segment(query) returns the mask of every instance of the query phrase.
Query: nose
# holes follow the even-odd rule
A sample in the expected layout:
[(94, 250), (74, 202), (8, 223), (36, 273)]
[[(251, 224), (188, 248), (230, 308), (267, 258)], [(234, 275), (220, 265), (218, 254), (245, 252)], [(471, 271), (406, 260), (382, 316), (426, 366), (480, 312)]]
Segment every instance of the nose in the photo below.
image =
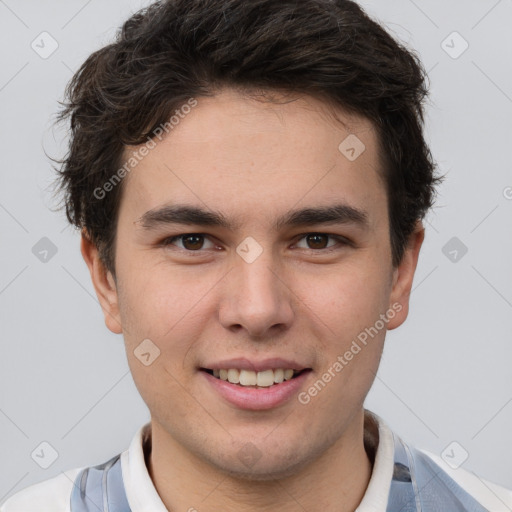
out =
[(227, 329), (234, 332), (244, 330), (250, 337), (257, 338), (271, 337), (289, 328), (292, 323), (294, 315), (292, 304), (293, 295), (285, 278), (277, 271), (272, 268), (272, 259), (263, 253), (256, 261), (249, 263), (240, 258), (235, 262), (234, 267), (226, 277), (219, 310), (219, 318), (222, 325)]

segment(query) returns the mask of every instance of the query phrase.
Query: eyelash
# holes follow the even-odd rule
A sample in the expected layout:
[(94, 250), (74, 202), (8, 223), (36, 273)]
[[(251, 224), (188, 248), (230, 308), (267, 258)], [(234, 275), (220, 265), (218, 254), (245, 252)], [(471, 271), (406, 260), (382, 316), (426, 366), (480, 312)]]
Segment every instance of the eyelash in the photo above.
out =
[[(316, 235), (324, 236), (337, 241), (340, 246), (353, 246), (352, 242), (344, 237), (327, 233), (315, 232), (309, 232), (311, 233), (301, 234), (296, 243), (309, 236)], [(191, 236), (203, 237), (205, 239), (209, 239), (208, 235), (200, 233), (188, 233), (166, 238), (160, 242), (160, 246), (166, 247), (170, 245), (174, 245), (173, 242)], [(318, 249), (308, 249), (314, 252), (331, 252), (337, 249), (337, 245), (324, 248)], [(191, 254), (204, 252), (203, 248), (196, 250), (190, 250), (179, 247), (177, 249)]]

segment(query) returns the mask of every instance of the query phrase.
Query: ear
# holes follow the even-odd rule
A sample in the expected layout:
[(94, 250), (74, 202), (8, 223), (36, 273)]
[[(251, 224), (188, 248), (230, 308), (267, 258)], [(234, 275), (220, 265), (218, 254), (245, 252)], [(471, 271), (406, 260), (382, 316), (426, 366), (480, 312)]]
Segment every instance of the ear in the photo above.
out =
[(81, 236), (81, 253), (89, 269), (92, 281), (98, 298), (103, 311), (107, 328), (112, 332), (118, 334), (123, 333), (119, 311), (117, 287), (114, 279), (110, 271), (107, 271), (99, 256), (99, 252), (96, 246), (90, 241), (84, 229)]
[(393, 270), (392, 290), (390, 297), (389, 308), (397, 312), (395, 316), (389, 320), (387, 328), (389, 331), (398, 327), (407, 319), (409, 308), (409, 300), (414, 276), (419, 256), (420, 249), (424, 240), (425, 232), (421, 221), (417, 221), (414, 231), (410, 236), (401, 262), (398, 267)]

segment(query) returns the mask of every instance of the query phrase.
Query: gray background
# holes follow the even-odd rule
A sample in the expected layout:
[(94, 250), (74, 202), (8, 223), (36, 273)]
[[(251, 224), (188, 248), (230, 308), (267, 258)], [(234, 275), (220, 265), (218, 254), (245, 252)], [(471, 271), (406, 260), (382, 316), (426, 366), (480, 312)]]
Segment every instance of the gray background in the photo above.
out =
[[(446, 180), (440, 189), (436, 209), (428, 216), (427, 234), (416, 276), (407, 324), (389, 333), (380, 371), (366, 405), (384, 418), (392, 428), (413, 444), (439, 454), (455, 440), (470, 454), (462, 467), (499, 484), (512, 488), (512, 441), (511, 317), (512, 307), (512, 175), (510, 151), (512, 124), (512, 79), (511, 0), (446, 1), (376, 0), (361, 3), (402, 40), (416, 48), (431, 76), (432, 94), (428, 117), (428, 138)], [(90, 53), (111, 40), (117, 28), (128, 15), (149, 2), (137, 0), (46, 0), (0, 0), (0, 121), (2, 146), (0, 200), (1, 250), (0, 301), (2, 348), (0, 365), (0, 501), (28, 485), (56, 475), (63, 470), (102, 462), (126, 448), (137, 428), (150, 418), (129, 374), (121, 337), (107, 331), (86, 267), (79, 252), (79, 235), (66, 225), (63, 215), (50, 211), (56, 205), (48, 190), (54, 175), (44, 151), (53, 156), (63, 156), (66, 130), (52, 130), (52, 121), (68, 79)], [(58, 49), (45, 60), (30, 45), (45, 30), (58, 42)], [(30, 455), (45, 440), (59, 455), (48, 469), (41, 468)], [(41, 238), (48, 237), (58, 251), (40, 260)], [(470, 46), (460, 57), (465, 43), (455, 30)], [(469, 250), (464, 256), (461, 243)], [(464, 453), (456, 446), (457, 457)]]

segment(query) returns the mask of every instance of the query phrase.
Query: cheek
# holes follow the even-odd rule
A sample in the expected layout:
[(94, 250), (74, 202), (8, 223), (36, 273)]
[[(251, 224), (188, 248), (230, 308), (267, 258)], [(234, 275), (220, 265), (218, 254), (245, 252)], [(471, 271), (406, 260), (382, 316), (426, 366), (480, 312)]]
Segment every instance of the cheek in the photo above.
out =
[(207, 293), (215, 280), (206, 278), (196, 279), (182, 273), (167, 269), (162, 265), (157, 265), (144, 269), (140, 265), (137, 273), (129, 274), (134, 278), (125, 278), (120, 297), (121, 314), (123, 324), (126, 353), (131, 372), (137, 389), (150, 410), (156, 415), (169, 410), (170, 396), (174, 406), (178, 407), (182, 416), (189, 410), (193, 410), (194, 402), (190, 395), (185, 391), (188, 387), (186, 366), (187, 356), (194, 351), (194, 340), (199, 340), (209, 308)]
[(213, 306), (209, 300), (209, 292), (220, 278), (207, 272), (199, 276), (196, 268), (181, 270), (159, 263), (146, 268), (140, 263), (137, 272), (125, 268), (119, 297), (121, 316), (127, 348), (134, 349), (142, 340), (147, 338), (153, 341), (172, 366), (177, 362), (181, 364), (186, 353), (190, 348), (191, 340), (197, 339), (203, 325), (203, 318), (213, 315)]
[(297, 276), (296, 294), (310, 310), (317, 315), (319, 321), (344, 340), (357, 334), (366, 327), (373, 324), (388, 307), (389, 291), (388, 277), (375, 266), (362, 261), (349, 263), (327, 272), (323, 272), (315, 276), (307, 275)]
[[(320, 409), (329, 409), (334, 423), (339, 424), (346, 412), (362, 404), (375, 378), (382, 352), (386, 330), (380, 316), (388, 311), (385, 280), (377, 274), (355, 270), (339, 273), (336, 277), (325, 281), (323, 289), (310, 294), (308, 300), (308, 317), (316, 330), (315, 337), (318, 341), (320, 367), (310, 388), (306, 389), (302, 404), (310, 400)], [(333, 403), (344, 404), (339, 408), (332, 409)]]

